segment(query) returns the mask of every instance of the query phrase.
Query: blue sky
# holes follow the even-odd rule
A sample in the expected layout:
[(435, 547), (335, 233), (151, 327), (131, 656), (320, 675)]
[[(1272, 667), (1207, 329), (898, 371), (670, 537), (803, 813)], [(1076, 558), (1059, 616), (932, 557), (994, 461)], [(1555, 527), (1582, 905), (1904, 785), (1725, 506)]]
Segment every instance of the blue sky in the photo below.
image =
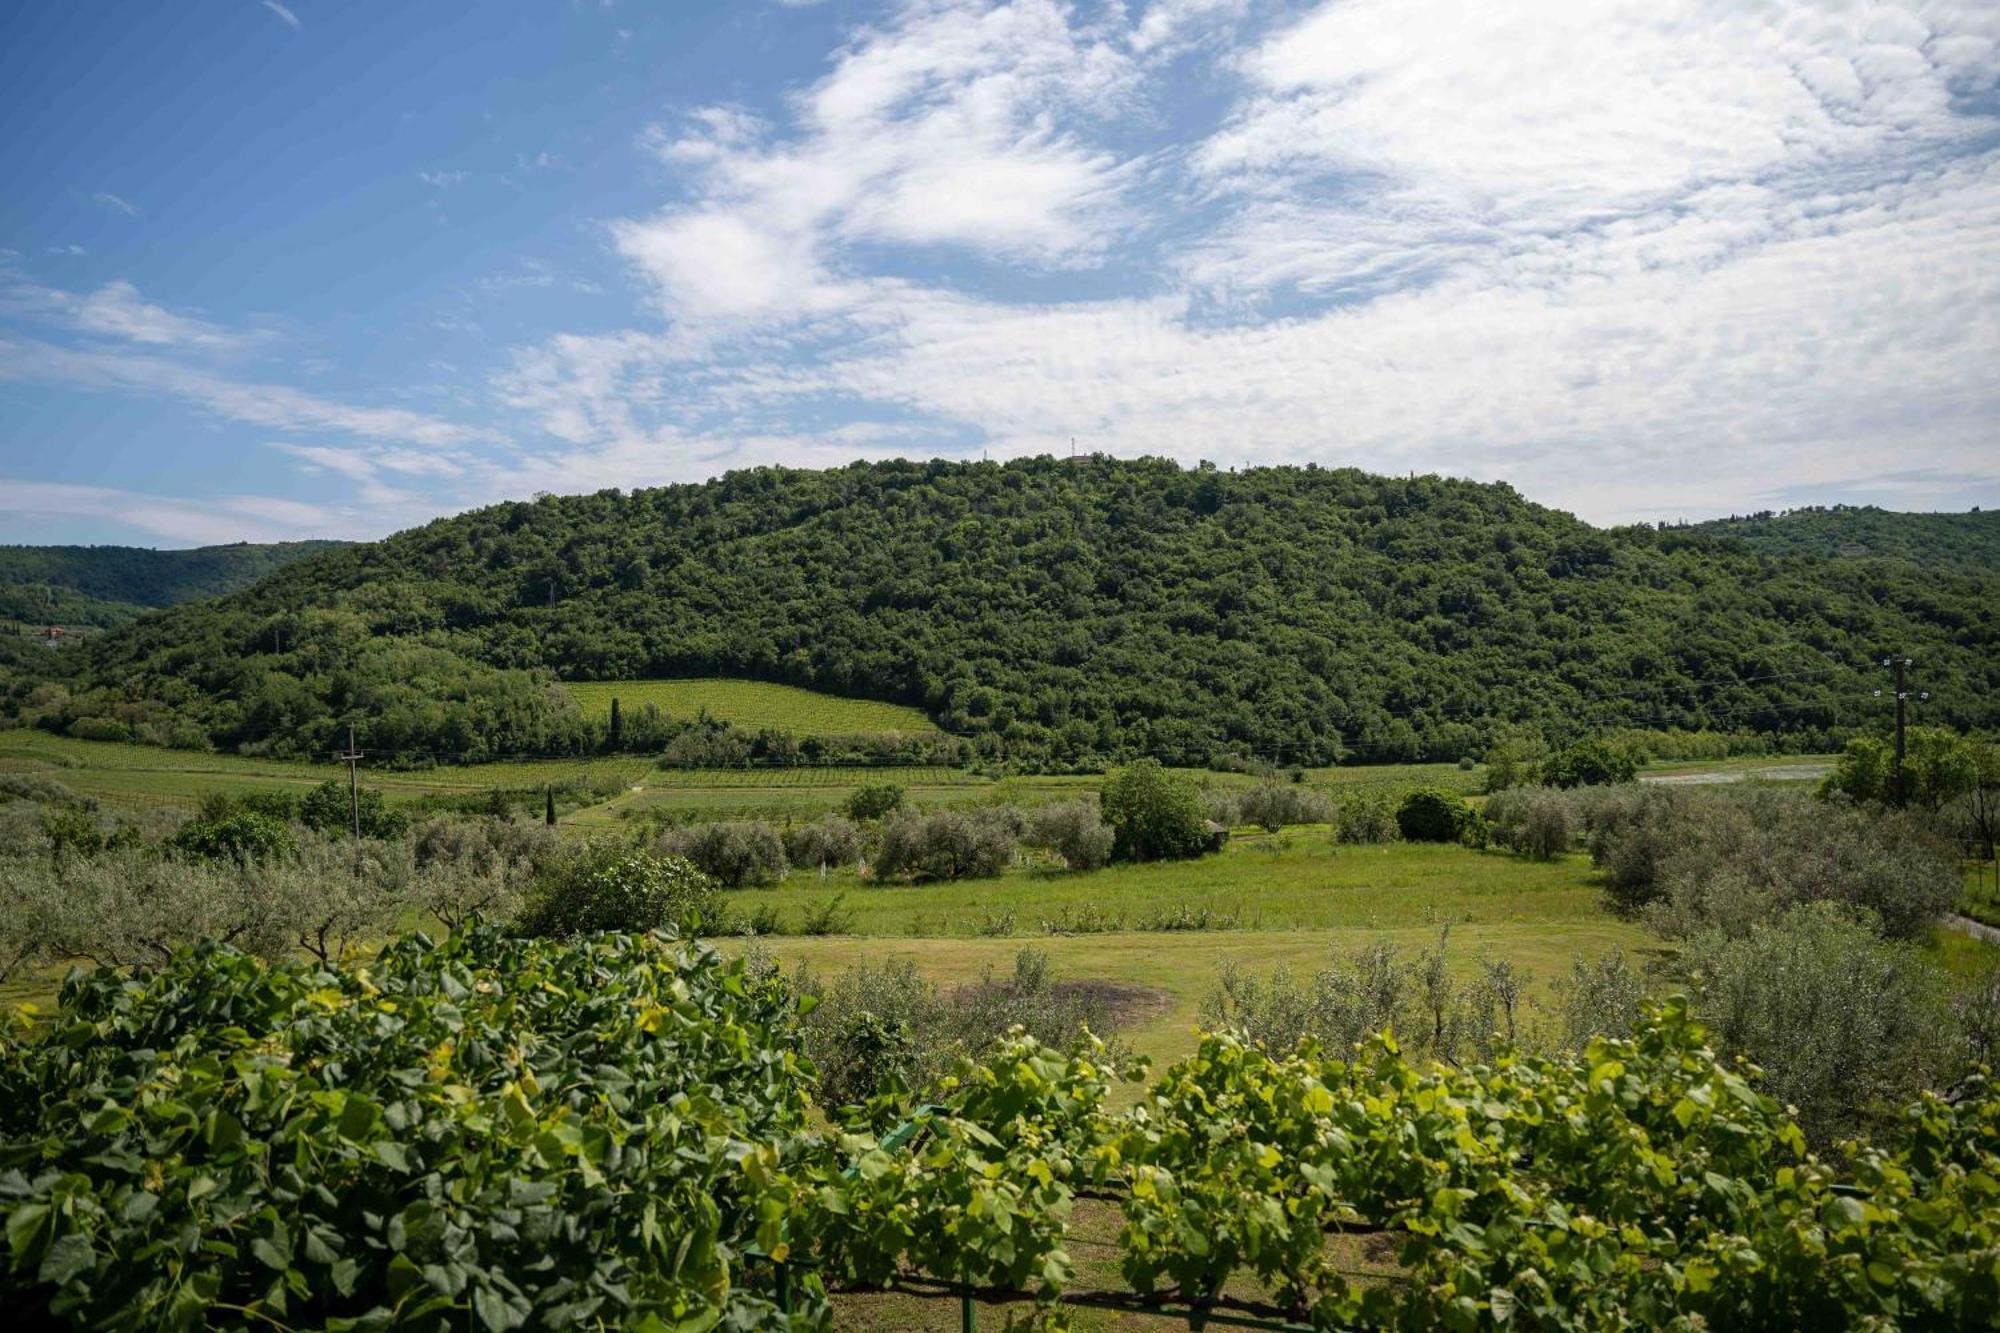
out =
[(832, 4), (267, 2), (74, 4), (9, 6), (0, 32), (0, 541), (198, 542), (380, 534), (502, 497), (696, 479), (763, 462), (818, 466), (877, 456), (1001, 457), (1079, 447), (1234, 464), (1302, 462), (1492, 478), (1597, 521), (1671, 518), (1836, 500), (1951, 509), (2000, 503), (2000, 12), (1989, 3), (1365, 0)]

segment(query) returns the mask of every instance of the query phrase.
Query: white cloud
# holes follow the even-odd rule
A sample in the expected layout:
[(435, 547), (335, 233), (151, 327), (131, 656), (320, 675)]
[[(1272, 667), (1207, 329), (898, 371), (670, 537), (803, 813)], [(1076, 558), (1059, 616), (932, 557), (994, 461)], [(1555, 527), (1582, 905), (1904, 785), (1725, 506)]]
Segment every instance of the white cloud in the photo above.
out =
[(229, 420), (269, 428), (300, 432), (332, 430), (364, 438), (434, 446), (482, 439), (486, 433), (406, 409), (355, 406), (279, 384), (239, 381), (160, 356), (64, 347), (35, 339), (0, 340), (0, 379), (31, 379), (143, 394), (164, 394), (182, 398)]
[(273, 14), (293, 29), (299, 29), (301, 25), (300, 21), (292, 10), (277, 0), (261, 0), (262, 5)]
[(160, 496), (120, 489), (16, 479), (0, 480), (0, 512), (29, 518), (86, 517), (112, 520), (177, 543), (208, 544), (247, 540), (271, 541), (335, 535), (350, 530), (351, 517), (315, 506), (275, 497), (240, 495), (206, 495), (198, 499)]
[[(665, 332), (560, 339), (518, 356), (502, 390), (577, 456), (653, 474), (760, 457), (794, 407), (887, 413), (1002, 454), (1087, 446), (1233, 462), (1313, 461), (1500, 478), (1601, 520), (1699, 513), (1799, 491), (1871, 486), (1885, 455), (1922, 460), (1899, 485), (1931, 504), (1957, 505), (1969, 477), (2000, 488), (1992, 435), (2000, 406), (2000, 161), (1977, 95), (1995, 92), (2000, 10), (1911, 3), (1855, 9), (1793, 1), (1749, 8), (1676, 0), (1584, 6), (1342, 0), (1238, 49), (1241, 94), (1210, 133), (1140, 164), (1108, 147), (1104, 108), (1172, 90), (1134, 88), (1241, 16), (1241, 6), (1173, 0), (1139, 12), (1125, 30), (1051, 6), (916, 6), (857, 36), (794, 105), (799, 133), (783, 141), (741, 109), (715, 110), (648, 141), (668, 164), (695, 172), (693, 200), (613, 232), (674, 321)], [(1175, 232), (1152, 254), (1152, 291), (1100, 300), (994, 300), (875, 262), (872, 248), (956, 245), (1033, 270), (1094, 260), (1108, 227), (1135, 220)], [(727, 340), (682, 336), (691, 323)]]
[(420, 181), (434, 188), (448, 188), (461, 183), (468, 178), (469, 172), (462, 170), (436, 170), (422, 169), (416, 173)]
[(78, 326), (86, 332), (146, 344), (187, 349), (214, 350), (240, 349), (254, 340), (250, 337), (189, 316), (176, 314), (159, 305), (144, 301), (132, 283), (121, 280), (105, 284), (76, 304), (73, 315)]
[(831, 253), (854, 242), (949, 247), (1013, 261), (1056, 266), (1093, 262), (1117, 223), (1124, 162), (1058, 126), (1060, 115), (1106, 111), (1136, 78), (1130, 58), (1108, 37), (1074, 30), (1065, 7), (1046, 0), (1010, 4), (910, 4), (890, 28), (863, 30), (838, 56), (830, 73), (794, 101), (794, 136), (773, 145), (765, 123), (736, 106), (699, 108), (677, 129), (656, 128), (645, 140), (665, 163), (693, 174), (694, 199), (651, 218), (618, 222), (611, 231), (619, 251), (657, 288), (665, 313), (682, 324), (769, 322), (819, 315), (858, 302), (872, 290), (843, 274)]
[(107, 191), (98, 191), (92, 195), (93, 201), (106, 209), (115, 210), (135, 219), (140, 216), (139, 208), (117, 194)]

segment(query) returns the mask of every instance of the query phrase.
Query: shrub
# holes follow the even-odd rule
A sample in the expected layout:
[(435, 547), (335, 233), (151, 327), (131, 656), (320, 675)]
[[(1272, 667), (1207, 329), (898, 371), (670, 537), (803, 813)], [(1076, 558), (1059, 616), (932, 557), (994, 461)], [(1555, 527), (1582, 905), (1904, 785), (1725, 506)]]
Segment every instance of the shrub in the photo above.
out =
[(1560, 788), (1630, 783), (1636, 774), (1636, 761), (1627, 749), (1602, 740), (1590, 740), (1579, 743), (1557, 753), (1544, 762), (1541, 769), (1541, 780), (1545, 785)]
[(1241, 820), (1274, 832), (1287, 825), (1331, 822), (1333, 815), (1331, 803), (1325, 796), (1301, 785), (1268, 784), (1253, 788), (1239, 797), (1238, 804)]
[(196, 818), (183, 825), (169, 841), (170, 846), (186, 855), (212, 861), (250, 862), (287, 854), (296, 848), (287, 825), (269, 816), (247, 810), (218, 818)]
[(411, 840), (416, 867), (410, 899), (448, 929), (457, 929), (476, 917), (498, 920), (514, 915), (540, 867), (558, 853), (557, 834), (543, 824), (494, 819), (458, 820), (438, 818), (421, 825)]
[(1539, 860), (1551, 860), (1571, 850), (1580, 826), (1571, 801), (1564, 793), (1548, 788), (1518, 787), (1501, 790), (1489, 798), (1482, 812), (1488, 824), (1492, 842)]
[(814, 867), (823, 869), (854, 864), (861, 857), (863, 842), (861, 831), (851, 819), (835, 814), (828, 814), (814, 822), (793, 827), (784, 834), (786, 855), (793, 865)]
[(819, 1101), (829, 1109), (853, 1106), (903, 1090), (924, 1095), (960, 1058), (979, 1056), (1016, 1025), (1048, 1046), (1065, 1046), (1086, 1028), (1103, 1035), (1117, 1026), (1112, 992), (1098, 986), (1065, 984), (1057, 979), (1044, 952), (1029, 946), (1018, 951), (1011, 976), (997, 977), (989, 970), (979, 982), (944, 988), (924, 980), (908, 960), (889, 965), (863, 964), (826, 982), (807, 973), (799, 978), (798, 987), (821, 1002), (804, 1020), (806, 1047), (819, 1074)]
[(1376, 844), (1396, 841), (1400, 835), (1394, 806), (1388, 795), (1355, 791), (1342, 797), (1334, 815), (1334, 832), (1336, 841), (1345, 844)]
[(885, 820), (874, 870), (878, 878), (951, 879), (997, 875), (1012, 861), (1016, 841), (999, 815), (984, 810), (971, 813), (942, 809), (927, 813), (901, 809)]
[(767, 823), (751, 821), (729, 821), (693, 825), (670, 831), (660, 838), (659, 847), (665, 855), (684, 857), (725, 888), (777, 883), (789, 870), (784, 844), (777, 831)]
[(535, 879), (517, 926), (525, 935), (568, 936), (601, 931), (639, 932), (670, 928), (720, 930), (726, 908), (714, 882), (691, 863), (678, 857), (663, 857), (607, 842), (588, 844), (547, 864)]
[(1454, 792), (1434, 787), (1420, 787), (1405, 793), (1396, 809), (1395, 818), (1401, 837), (1408, 842), (1459, 842), (1471, 821), (1472, 811), (1463, 797)]
[(388, 808), (381, 791), (370, 788), (359, 788), (354, 792), (351, 806), (349, 787), (337, 780), (328, 780), (313, 788), (298, 803), (298, 819), (308, 827), (327, 832), (350, 832), (357, 811), (362, 836), (376, 839), (399, 837), (407, 830), (409, 821), (401, 813)]
[(1103, 785), (1100, 802), (1104, 817), (1114, 831), (1113, 855), (1118, 860), (1141, 861), (1199, 856), (1208, 846), (1207, 822), (1199, 794), (1190, 781), (1163, 768), (1157, 761), (1146, 758), (1108, 776)]
[(47, 805), (82, 805), (73, 791), (61, 782), (34, 773), (0, 773), (0, 805), (17, 800), (25, 800)]
[(1047, 848), (1060, 855), (1069, 869), (1080, 871), (1096, 869), (1108, 863), (1114, 842), (1114, 832), (1103, 820), (1096, 803), (1082, 800), (1047, 804), (1035, 811), (1030, 823), (1029, 840), (1035, 845)]
[(1637, 1021), (1646, 1000), (1646, 986), (1640, 971), (1621, 950), (1597, 958), (1574, 958), (1569, 975), (1557, 982), (1555, 989), (1564, 1042), (1571, 1048), (1580, 1048), (1594, 1038), (1626, 1032)]
[(1798, 907), (1737, 937), (1713, 930), (1688, 941), (1678, 962), (1682, 972), (1699, 986), (1698, 1011), (1727, 1047), (1746, 1055), (1764, 1069), (1768, 1091), (1796, 1108), (1802, 1127), (1823, 1143), (1874, 1126), (1955, 1064), (1953, 1027), (1939, 972), (1906, 944), (1881, 940), (1870, 926), (1828, 903)]
[(898, 785), (885, 783), (865, 785), (853, 793), (846, 802), (844, 810), (849, 818), (858, 821), (878, 820), (903, 807), (905, 802), (904, 789)]
[(1600, 807), (1601, 832), (1593, 834), (1593, 850), (1606, 861), (1612, 897), (1623, 905), (1644, 905), (1653, 926), (1671, 936), (1686, 936), (1714, 926), (1738, 935), (1802, 902), (1833, 901), (1868, 910), (1892, 938), (1917, 938), (1957, 902), (1961, 887), (1955, 849), (1937, 839), (1919, 816), (1904, 812), (1820, 803), (1801, 793), (1742, 785)]

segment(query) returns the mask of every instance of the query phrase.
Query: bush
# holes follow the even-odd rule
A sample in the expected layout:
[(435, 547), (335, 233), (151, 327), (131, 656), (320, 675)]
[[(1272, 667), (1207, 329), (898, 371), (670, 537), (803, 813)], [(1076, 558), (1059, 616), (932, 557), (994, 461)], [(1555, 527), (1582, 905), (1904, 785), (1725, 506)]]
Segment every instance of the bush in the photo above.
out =
[(47, 805), (82, 805), (75, 793), (61, 782), (37, 774), (27, 773), (0, 773), (0, 805), (16, 800), (25, 800)]
[(1483, 811), (1493, 843), (1540, 860), (1551, 860), (1571, 850), (1581, 825), (1570, 799), (1563, 793), (1550, 788), (1516, 787), (1501, 790), (1488, 798)]
[(1011, 862), (1015, 849), (1015, 839), (1000, 814), (984, 810), (968, 813), (955, 810), (940, 810), (928, 813), (902, 809), (892, 814), (884, 823), (874, 871), (877, 878), (952, 879), (997, 875)]
[(767, 823), (749, 821), (731, 821), (693, 825), (669, 831), (659, 841), (660, 851), (666, 855), (684, 857), (725, 888), (774, 884), (783, 878), (789, 869), (785, 848), (777, 831)]
[(829, 814), (812, 823), (795, 826), (785, 833), (785, 851), (791, 864), (823, 869), (852, 865), (860, 859), (863, 846), (862, 832), (851, 819), (835, 814)]
[(407, 830), (409, 821), (404, 815), (388, 808), (381, 791), (370, 788), (357, 788), (351, 805), (349, 787), (337, 780), (328, 780), (313, 788), (298, 803), (298, 819), (308, 827), (327, 832), (346, 832), (352, 829), (354, 815), (358, 812), (362, 837), (381, 839), (399, 837)]
[(848, 817), (856, 821), (878, 820), (904, 807), (905, 790), (896, 784), (866, 784), (851, 795), (845, 805), (844, 810)]
[(1572, 746), (1555, 754), (1542, 764), (1541, 779), (1545, 785), (1558, 788), (1625, 784), (1633, 781), (1638, 765), (1628, 749), (1600, 740), (1590, 740)]
[(287, 825), (269, 816), (247, 810), (217, 818), (196, 818), (183, 825), (168, 842), (170, 846), (186, 855), (212, 861), (250, 862), (288, 854), (296, 847)]
[(1087, 984), (1071, 985), (1058, 981), (1044, 952), (1031, 947), (1019, 950), (1011, 975), (1001, 978), (989, 971), (978, 983), (944, 988), (924, 980), (910, 961), (855, 967), (826, 982), (807, 973), (798, 978), (799, 989), (821, 1001), (804, 1020), (806, 1049), (819, 1073), (819, 1101), (828, 1108), (851, 1107), (900, 1090), (925, 1095), (959, 1058), (976, 1058), (1016, 1025), (1046, 1045), (1064, 1047), (1085, 1028), (1102, 1035), (1114, 1030), (1117, 1018), (1110, 992)]
[(599, 931), (639, 932), (675, 928), (689, 934), (701, 929), (720, 930), (726, 907), (715, 883), (690, 862), (676, 857), (664, 857), (607, 842), (588, 844), (545, 865), (532, 884), (526, 905), (516, 924), (523, 934), (538, 936), (570, 936)]
[(1331, 822), (1333, 815), (1331, 802), (1323, 795), (1301, 785), (1269, 784), (1253, 788), (1237, 798), (1240, 819), (1274, 832), (1287, 825)]
[(1336, 841), (1343, 844), (1378, 844), (1396, 841), (1400, 836), (1394, 805), (1387, 794), (1356, 792), (1342, 796), (1334, 815), (1334, 833)]
[(1395, 820), (1401, 836), (1406, 841), (1444, 843), (1460, 841), (1471, 822), (1473, 813), (1465, 799), (1457, 793), (1434, 787), (1420, 787), (1407, 792), (1396, 807)]
[(1555, 989), (1564, 1043), (1575, 1050), (1594, 1038), (1627, 1032), (1640, 1016), (1646, 997), (1646, 984), (1640, 971), (1621, 950), (1597, 958), (1574, 958), (1568, 976), (1558, 981)]
[(1047, 804), (1035, 811), (1030, 823), (1029, 840), (1035, 845), (1050, 849), (1061, 856), (1069, 870), (1083, 871), (1100, 868), (1110, 860), (1115, 834), (1104, 822), (1096, 803), (1082, 800)]
[(1883, 932), (1898, 939), (1919, 937), (1959, 899), (1960, 874), (1954, 848), (1936, 839), (1922, 819), (1910, 813), (1816, 802), (1805, 794), (1734, 784), (1698, 792), (1646, 793), (1596, 806), (1591, 840), (1594, 857), (1606, 868), (1609, 893), (1620, 906), (1645, 908), (1654, 927), (1671, 936), (1686, 936), (1714, 926), (1737, 935), (1799, 903), (1831, 900), (1874, 913)]
[(410, 899), (448, 929), (457, 929), (477, 916), (499, 921), (515, 914), (540, 868), (559, 853), (556, 832), (540, 822), (517, 822), (499, 819), (457, 820), (438, 818), (421, 825), (411, 840), (416, 869)]
[(1104, 782), (1100, 799), (1103, 815), (1114, 831), (1113, 855), (1118, 860), (1141, 861), (1195, 857), (1208, 847), (1207, 821), (1199, 794), (1190, 781), (1163, 768), (1156, 760), (1145, 759), (1110, 774)]
[(1939, 973), (1909, 945), (1881, 940), (1870, 925), (1829, 904), (1798, 907), (1737, 937), (1713, 930), (1688, 941), (1678, 962), (1683, 974), (1699, 986), (1698, 1011), (1727, 1047), (1748, 1056), (1764, 1070), (1768, 1091), (1796, 1108), (1802, 1127), (1823, 1143), (1879, 1125), (1922, 1087), (1935, 1085), (1956, 1063), (1954, 1027)]

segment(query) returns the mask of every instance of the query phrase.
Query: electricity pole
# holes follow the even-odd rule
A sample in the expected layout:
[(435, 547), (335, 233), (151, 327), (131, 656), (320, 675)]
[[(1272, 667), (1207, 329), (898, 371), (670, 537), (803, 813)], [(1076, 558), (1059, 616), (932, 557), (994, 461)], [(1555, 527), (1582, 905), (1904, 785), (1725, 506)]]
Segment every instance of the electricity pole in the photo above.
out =
[(348, 764), (350, 771), (350, 799), (351, 829), (353, 837), (358, 840), (360, 836), (360, 830), (358, 808), (358, 785), (357, 766), (362, 756), (355, 747), (354, 728), (351, 722), (348, 726), (347, 752), (339, 757)]
[[(1895, 721), (1894, 762), (1890, 795), (1897, 805), (1906, 804), (1908, 797), (1906, 763), (1907, 706), (1911, 697), (1906, 672), (1915, 662), (1910, 656), (1898, 656), (1883, 659), (1881, 666), (1894, 668)], [(1921, 700), (1929, 697), (1926, 691), (1915, 696)]]

